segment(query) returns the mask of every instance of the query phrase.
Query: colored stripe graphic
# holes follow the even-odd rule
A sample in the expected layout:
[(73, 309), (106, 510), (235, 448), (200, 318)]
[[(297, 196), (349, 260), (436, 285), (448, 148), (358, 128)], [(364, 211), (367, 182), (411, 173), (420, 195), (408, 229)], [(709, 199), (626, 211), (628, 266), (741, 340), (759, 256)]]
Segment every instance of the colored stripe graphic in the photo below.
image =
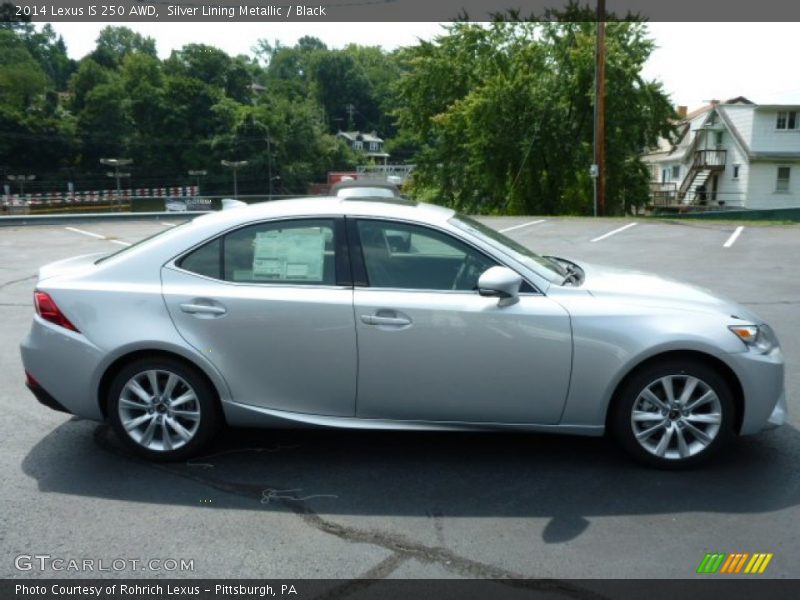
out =
[(701, 573), (712, 574), (717, 572), (726, 556), (726, 553), (707, 553), (697, 569), (697, 573)]
[(703, 559), (697, 568), (697, 574), (763, 574), (774, 555), (773, 553), (739, 553), (706, 553)]
[(746, 573), (759, 574), (764, 572), (767, 566), (773, 557), (773, 553), (754, 553), (750, 561), (744, 571)]

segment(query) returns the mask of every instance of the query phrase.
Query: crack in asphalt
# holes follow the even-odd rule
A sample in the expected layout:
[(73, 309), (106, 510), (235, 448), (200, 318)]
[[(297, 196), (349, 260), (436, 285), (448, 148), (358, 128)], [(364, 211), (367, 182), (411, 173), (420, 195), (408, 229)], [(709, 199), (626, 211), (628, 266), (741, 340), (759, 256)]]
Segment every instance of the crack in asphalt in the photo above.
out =
[(0, 283), (0, 290), (10, 285), (34, 279), (38, 276), (35, 274), (29, 276), (9, 281)]
[(335, 600), (348, 597), (372, 586), (378, 581), (386, 578), (409, 559), (399, 553), (395, 553), (381, 561), (356, 578), (343, 584), (337, 586), (325, 593), (317, 596), (315, 600)]
[[(342, 598), (365, 587), (365, 583), (386, 577), (404, 562), (411, 559), (430, 564), (434, 563), (449, 571), (465, 577), (496, 580), (501, 584), (527, 590), (554, 593), (577, 600), (609, 600), (606, 596), (558, 579), (531, 579), (519, 573), (461, 556), (442, 546), (429, 546), (409, 539), (402, 535), (373, 530), (364, 530), (336, 523), (322, 517), (301, 500), (286, 496), (275, 497), (271, 504), (289, 509), (310, 527), (348, 542), (378, 546), (391, 552), (391, 556), (373, 567), (361, 576), (373, 578), (368, 580), (356, 579), (333, 590), (321, 598)], [(167, 464), (149, 462), (129, 455), (105, 440), (107, 426), (101, 425), (95, 429), (94, 440), (104, 450), (152, 469), (167, 473), (208, 486), (218, 491), (260, 502), (265, 491), (278, 488), (263, 484), (233, 483), (215, 477), (212, 469), (190, 470), (188, 463), (184, 469), (172, 467)]]

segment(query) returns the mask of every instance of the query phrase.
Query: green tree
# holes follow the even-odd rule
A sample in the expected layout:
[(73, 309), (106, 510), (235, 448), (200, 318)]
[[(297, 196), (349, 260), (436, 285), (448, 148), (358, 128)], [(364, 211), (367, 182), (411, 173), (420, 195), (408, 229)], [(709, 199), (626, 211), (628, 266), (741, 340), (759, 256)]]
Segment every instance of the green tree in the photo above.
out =
[(96, 48), (89, 56), (100, 65), (110, 69), (116, 69), (120, 66), (127, 55), (135, 52), (157, 56), (155, 39), (143, 36), (127, 27), (108, 26), (101, 30), (96, 42)]
[[(592, 134), (595, 24), (590, 22), (496, 22), (487, 26), (457, 22), (432, 43), (424, 42), (400, 53), (404, 73), (398, 83), (399, 107), (396, 111), (402, 137), (418, 147), (414, 184), (419, 195), (469, 211), (488, 212), (588, 214), (591, 210), (592, 188), (587, 169), (592, 161)], [(616, 22), (608, 24), (607, 77), (607, 196), (611, 213), (646, 200), (647, 177), (637, 157), (640, 151), (660, 134), (669, 134), (672, 108), (659, 84), (642, 80), (641, 70), (653, 47), (643, 22)]]

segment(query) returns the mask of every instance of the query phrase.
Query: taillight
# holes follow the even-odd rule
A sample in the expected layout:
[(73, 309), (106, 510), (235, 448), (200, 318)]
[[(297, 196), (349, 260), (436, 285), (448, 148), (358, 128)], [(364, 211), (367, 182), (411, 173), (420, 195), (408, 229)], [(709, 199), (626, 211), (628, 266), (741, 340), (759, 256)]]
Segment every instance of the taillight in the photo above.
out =
[(73, 325), (61, 311), (49, 294), (36, 290), (34, 293), (34, 302), (37, 314), (45, 320), (75, 332), (79, 332), (77, 328)]

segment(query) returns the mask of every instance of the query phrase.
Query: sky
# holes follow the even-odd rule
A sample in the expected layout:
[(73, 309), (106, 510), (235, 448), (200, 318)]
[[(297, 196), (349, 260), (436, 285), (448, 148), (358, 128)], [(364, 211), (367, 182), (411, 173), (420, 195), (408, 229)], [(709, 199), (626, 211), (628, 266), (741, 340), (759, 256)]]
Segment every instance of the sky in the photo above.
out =
[[(800, 72), (797, 67), (797, 58), (800, 53), (800, 23), (659, 23), (648, 25), (658, 47), (644, 68), (644, 78), (660, 80), (675, 105), (685, 105), (692, 109), (703, 105), (712, 99), (724, 100), (742, 95), (759, 104), (800, 104)], [(218, 47), (230, 54), (250, 54), (259, 39), (278, 40), (285, 45), (292, 45), (303, 35), (316, 36), (333, 49), (353, 42), (366, 45), (378, 45), (388, 49), (415, 44), (418, 39), (431, 39), (443, 30), (439, 23), (374, 23), (191, 23), (53, 23), (55, 30), (63, 36), (71, 57), (80, 58), (91, 51), (100, 29), (107, 25), (124, 25), (155, 39), (159, 53), (163, 58), (187, 43), (202, 43)]]

